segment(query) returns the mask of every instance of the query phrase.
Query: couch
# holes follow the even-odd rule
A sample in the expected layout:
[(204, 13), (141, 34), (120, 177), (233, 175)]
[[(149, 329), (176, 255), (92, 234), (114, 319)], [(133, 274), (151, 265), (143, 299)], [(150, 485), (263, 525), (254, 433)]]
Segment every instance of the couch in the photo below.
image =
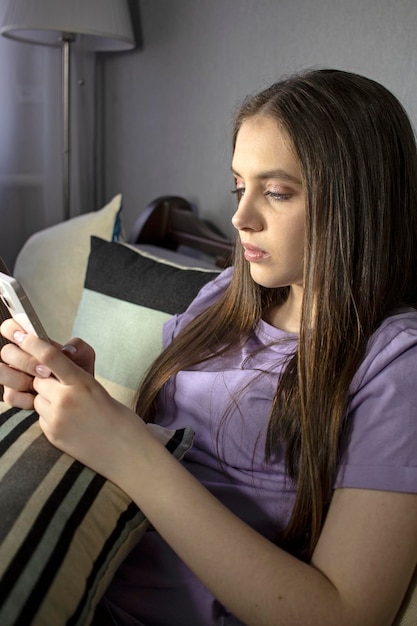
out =
[[(161, 348), (161, 326), (168, 317), (183, 310), (202, 286), (230, 262), (231, 244), (217, 231), (197, 218), (191, 206), (179, 197), (162, 197), (150, 204), (140, 215), (129, 235), (123, 236), (122, 199), (119, 194), (100, 211), (79, 217), (36, 234), (24, 246), (16, 261), (14, 273), (27, 292), (50, 336), (63, 343), (72, 335), (81, 336), (95, 348), (97, 378), (121, 402), (132, 406), (140, 380)], [(0, 418), (0, 491), (2, 514), (0, 521), (0, 625), (5, 626), (35, 626), (88, 625), (98, 601), (121, 561), (147, 530), (147, 519), (121, 490), (50, 445), (40, 431), (35, 412), (12, 409), (2, 404)], [(182, 458), (192, 444), (194, 434), (186, 427), (175, 432), (148, 425), (177, 458)], [(417, 596), (414, 578), (397, 619), (396, 626), (417, 626)], [(195, 248), (206, 253), (196, 258)]]
[[(62, 343), (74, 335), (82, 337), (96, 349), (96, 376), (114, 397), (132, 407), (140, 380), (161, 348), (161, 329), (164, 322), (173, 314), (184, 310), (202, 286), (220, 271), (214, 256), (197, 259), (189, 241), (190, 230), (210, 243), (211, 236), (222, 257), (231, 243), (197, 219), (191, 205), (176, 197), (160, 198), (142, 211), (131, 235), (124, 236), (122, 221), (122, 197), (118, 195), (99, 211), (78, 217), (35, 234), (23, 247), (16, 261), (14, 273), (26, 291), (49, 335)], [(60, 626), (64, 624), (88, 626), (98, 601), (117, 567), (146, 530), (147, 521), (141, 512), (120, 489), (51, 446), (40, 431), (35, 412), (13, 409), (0, 403), (0, 489), (1, 505), (0, 528), (0, 625), (5, 626)], [(172, 431), (148, 425), (176, 458), (181, 458), (192, 444), (193, 434), (188, 428)], [(150, 238), (149, 229), (155, 230), (155, 219), (165, 227)], [(191, 228), (177, 223), (184, 212), (186, 224), (192, 223)], [(8, 316), (3, 308), (2, 317)]]

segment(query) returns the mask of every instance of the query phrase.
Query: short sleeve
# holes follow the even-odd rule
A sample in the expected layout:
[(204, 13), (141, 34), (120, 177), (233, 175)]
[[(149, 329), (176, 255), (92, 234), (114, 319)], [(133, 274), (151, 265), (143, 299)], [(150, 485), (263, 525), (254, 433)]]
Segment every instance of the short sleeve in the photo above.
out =
[(352, 395), (346, 420), (336, 487), (360, 488), (417, 493), (417, 316), (414, 310), (387, 320), (371, 340), (367, 355), (352, 384)]

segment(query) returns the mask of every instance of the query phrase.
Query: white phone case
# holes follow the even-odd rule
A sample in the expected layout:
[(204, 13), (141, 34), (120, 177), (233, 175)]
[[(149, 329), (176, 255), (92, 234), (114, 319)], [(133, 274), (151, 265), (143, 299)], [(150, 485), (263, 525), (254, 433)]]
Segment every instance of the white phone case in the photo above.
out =
[(47, 334), (42, 325), (35, 311), (22, 287), (15, 278), (0, 271), (0, 297), (3, 303), (9, 311), (10, 314), (27, 333), (36, 335), (43, 339), (49, 341)]

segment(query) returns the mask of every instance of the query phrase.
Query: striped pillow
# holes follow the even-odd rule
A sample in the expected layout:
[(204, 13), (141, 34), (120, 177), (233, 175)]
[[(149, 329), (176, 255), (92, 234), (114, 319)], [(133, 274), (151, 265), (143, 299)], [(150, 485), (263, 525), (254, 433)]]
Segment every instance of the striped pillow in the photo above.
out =
[(162, 326), (173, 314), (183, 312), (204, 285), (218, 275), (219, 271), (187, 266), (167, 261), (121, 243), (108, 242), (96, 237), (91, 237), (91, 248), (83, 292), (72, 333), (92, 345), (96, 352), (96, 377), (113, 397), (128, 406), (133, 406), (137, 390), (144, 375), (162, 349)]
[[(86, 626), (90, 622), (96, 606), (117, 568), (130, 550), (141, 538), (147, 527), (147, 520), (126, 494), (115, 485), (52, 446), (41, 432), (36, 412), (8, 408), (3, 402), (0, 406), (0, 576), (0, 625), (5, 626)], [(192, 444), (193, 434), (189, 429), (173, 431), (154, 425), (147, 425), (176, 458), (181, 458)]]

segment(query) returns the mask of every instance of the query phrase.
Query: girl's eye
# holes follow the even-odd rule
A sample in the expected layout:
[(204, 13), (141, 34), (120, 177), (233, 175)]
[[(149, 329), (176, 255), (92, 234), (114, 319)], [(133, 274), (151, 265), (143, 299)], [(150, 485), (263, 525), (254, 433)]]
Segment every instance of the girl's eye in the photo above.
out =
[[(274, 201), (281, 202), (289, 200), (293, 197), (291, 193), (280, 193), (267, 190), (264, 193), (265, 196), (270, 198)], [(245, 193), (245, 187), (237, 187), (230, 192), (237, 195), (239, 201)]]
[(241, 187), (237, 187), (231, 190), (232, 193), (237, 195), (238, 201), (239, 201), (242, 196), (243, 196), (245, 192), (245, 188)]
[(292, 195), (293, 194), (287, 193), (279, 193), (270, 191), (266, 191), (264, 195), (269, 197), (273, 200), (278, 201), (285, 201), (291, 199)]

